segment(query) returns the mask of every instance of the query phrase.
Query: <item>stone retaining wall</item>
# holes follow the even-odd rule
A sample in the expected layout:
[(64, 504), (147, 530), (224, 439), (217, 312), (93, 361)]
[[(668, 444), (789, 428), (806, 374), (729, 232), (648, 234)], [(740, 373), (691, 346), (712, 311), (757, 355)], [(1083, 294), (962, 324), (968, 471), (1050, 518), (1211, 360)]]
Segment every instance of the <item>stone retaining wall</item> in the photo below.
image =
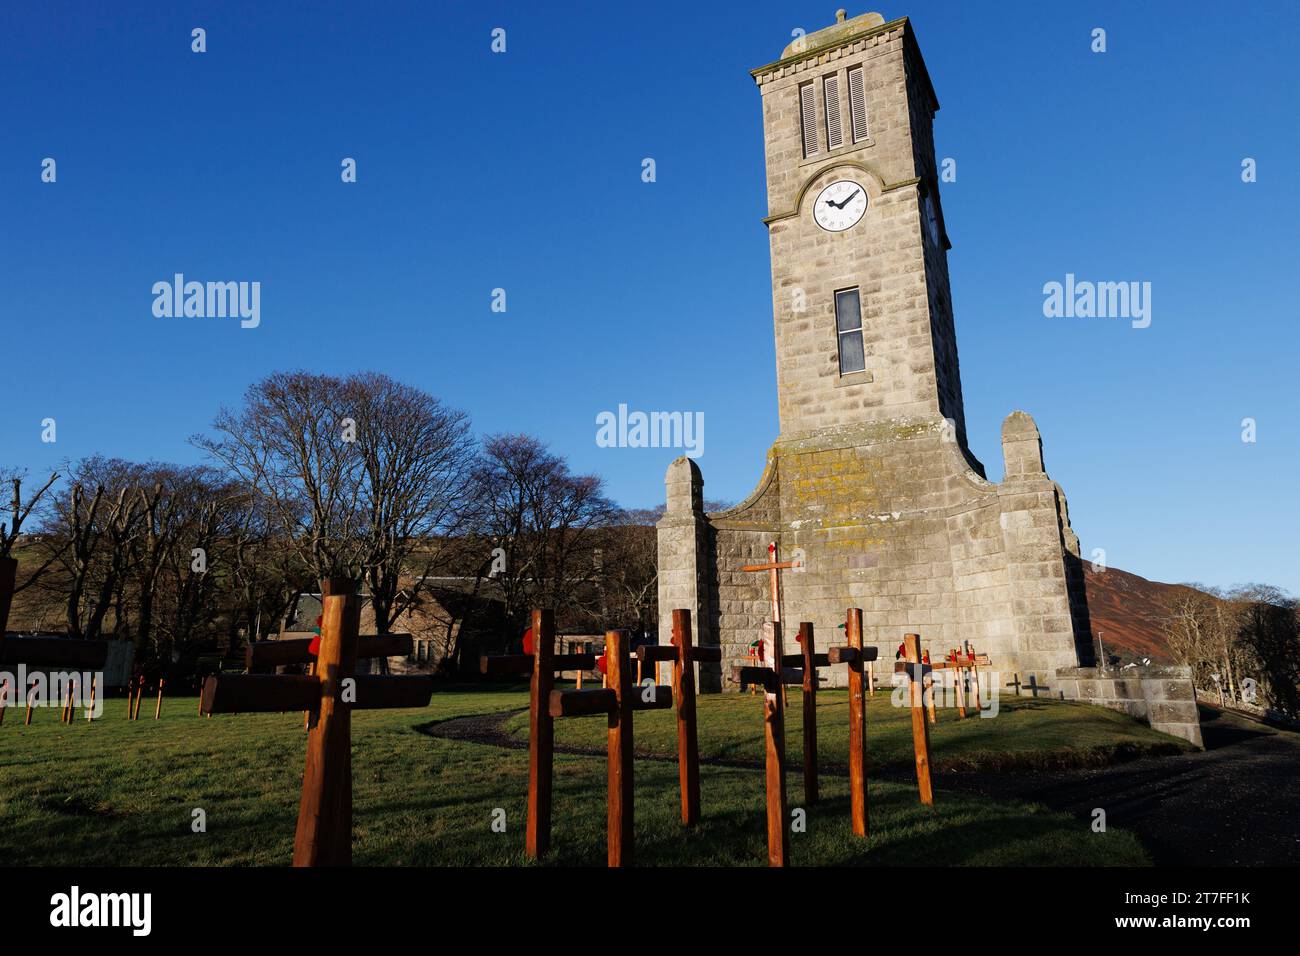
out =
[(1056, 688), (1064, 697), (1115, 709), (1144, 720), (1155, 730), (1185, 739), (1204, 749), (1190, 668), (1182, 666), (1149, 666), (1133, 668), (1113, 668), (1081, 667), (1061, 668), (1056, 671)]

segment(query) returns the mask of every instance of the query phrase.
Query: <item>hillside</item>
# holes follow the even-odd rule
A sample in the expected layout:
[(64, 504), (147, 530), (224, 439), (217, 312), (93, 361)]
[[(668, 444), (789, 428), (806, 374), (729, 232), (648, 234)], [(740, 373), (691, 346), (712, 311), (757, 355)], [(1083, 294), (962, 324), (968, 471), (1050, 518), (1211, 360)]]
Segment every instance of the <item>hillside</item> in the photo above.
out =
[(1093, 637), (1100, 631), (1107, 655), (1120, 655), (1124, 663), (1149, 656), (1153, 663), (1172, 663), (1163, 632), (1167, 603), (1179, 593), (1189, 590), (1185, 585), (1156, 582), (1111, 566), (1102, 572), (1094, 572), (1086, 559), (1083, 563)]

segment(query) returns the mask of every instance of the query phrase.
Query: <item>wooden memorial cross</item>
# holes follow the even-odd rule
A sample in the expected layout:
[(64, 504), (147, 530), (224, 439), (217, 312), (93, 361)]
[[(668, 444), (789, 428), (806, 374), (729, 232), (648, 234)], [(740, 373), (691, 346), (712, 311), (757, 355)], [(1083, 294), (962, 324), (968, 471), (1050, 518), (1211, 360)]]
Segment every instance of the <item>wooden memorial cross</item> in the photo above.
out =
[(990, 658), (984, 654), (977, 654), (967, 641), (962, 648), (951, 650), (945, 661), (934, 666), (954, 670), (954, 685), (959, 718), (966, 717), (966, 688), (969, 687), (972, 705), (977, 712), (982, 709), (978, 679), (978, 667), (991, 664)]
[(428, 706), (433, 690), (432, 676), (355, 675), (360, 612), (355, 580), (337, 577), (322, 582), (322, 628), (315, 675), (220, 674), (208, 677), (202, 689), (201, 713), (312, 711), (311, 730), (309, 735), (293, 857), (293, 866), (339, 866), (351, 864), (352, 820), (351, 714), (354, 709), (409, 708)]
[(690, 610), (674, 609), (672, 613), (672, 646), (649, 645), (638, 648), (638, 658), (644, 662), (672, 661), (672, 695), (676, 705), (679, 776), (681, 799), (681, 822), (692, 827), (700, 819), (700, 788), (694, 663), (717, 663), (721, 661), (721, 647), (697, 647), (693, 644)]
[[(267, 674), (278, 666), (300, 664), (315, 665), (319, 657), (310, 653), (311, 638), (253, 642), (247, 646), (245, 654), (245, 667), (248, 674)], [(372, 635), (359, 635), (356, 639), (356, 659), (362, 659), (409, 655), (414, 647), (412, 634), (389, 634), (384, 636)]]
[[(934, 668), (943, 669), (947, 666), (943, 661), (936, 665), (925, 659), (928, 653), (918, 647), (919, 661), (923, 666), (923, 675), (921, 685), (921, 699), (923, 707), (927, 714), (929, 723), (937, 724), (936, 706), (935, 677), (933, 672)], [(894, 667), (894, 674), (906, 674), (910, 672), (904, 656), (903, 660), (895, 660)]]
[(933, 805), (933, 791), (931, 782), (929, 728), (924, 711), (924, 678), (930, 671), (931, 665), (921, 664), (920, 637), (915, 634), (906, 634), (904, 640), (906, 663), (901, 669), (907, 676), (910, 687), (910, 704), (916, 769), (920, 801), (927, 805)]
[[(592, 642), (588, 641), (571, 641), (569, 647), (569, 653), (584, 654), (591, 653)], [(575, 670), (575, 685), (578, 690), (583, 689), (585, 672), (581, 669)]]
[(773, 653), (772, 666), (733, 665), (731, 681), (738, 683), (742, 691), (752, 683), (764, 688), (765, 770), (766, 811), (769, 867), (785, 867), (788, 863), (788, 835), (786, 803), (784, 728), (784, 701), (782, 677), (783, 649), (780, 621), (773, 621)]
[(607, 797), (607, 862), (610, 867), (632, 866), (634, 842), (633, 738), (633, 711), (645, 709), (666, 709), (673, 705), (673, 689), (666, 686), (632, 686), (632, 662), (627, 631), (614, 630), (606, 633), (605, 656), (608, 688), (587, 690), (551, 690), (548, 711), (550, 719), (558, 718), (606, 715), (608, 722), (607, 751), (608, 766)]
[(1039, 691), (1047, 692), (1051, 688), (1038, 684), (1035, 675), (1031, 674), (1028, 681), (1024, 686), (1030, 691), (1035, 700)]
[(1020, 696), (1020, 689), (1022, 685), (1020, 681), (1018, 673), (1014, 673), (1012, 682), (1008, 682), (1005, 686), (1014, 688), (1014, 693), (1016, 697)]
[(778, 555), (776, 542), (771, 542), (768, 547), (769, 559), (768, 563), (759, 565), (746, 565), (741, 567), (741, 572), (758, 572), (767, 571), (770, 575), (770, 594), (773, 622), (780, 623), (780, 596), (778, 571), (800, 567), (797, 562), (781, 562), (776, 559)]
[(830, 665), (831, 661), (826, 653), (815, 654), (814, 624), (801, 621), (796, 639), (801, 645), (801, 654), (783, 655), (782, 666), (801, 670), (802, 698), (803, 758), (805, 801), (807, 805), (816, 804), (819, 796), (818, 784), (816, 696), (818, 682), (817, 667)]
[(849, 666), (848, 681), (850, 727), (849, 742), (850, 801), (852, 827), (856, 835), (866, 837), (868, 832), (867, 802), (866, 719), (864, 691), (864, 666), (878, 658), (878, 648), (862, 646), (862, 609), (849, 607), (845, 627), (848, 647), (830, 649), (827, 656), (831, 664), (845, 663)]
[(482, 674), (531, 674), (530, 688), (529, 785), (525, 846), (527, 854), (537, 859), (549, 851), (551, 839), (551, 815), (553, 780), (553, 719), (550, 714), (550, 699), (557, 670), (590, 670), (596, 667), (596, 656), (592, 654), (554, 654), (555, 632), (553, 610), (536, 608), (532, 613), (532, 632), (533, 652), (529, 654), (484, 656), (479, 660)]
[[(273, 672), (275, 667), (293, 665), (307, 665), (307, 676), (315, 676), (317, 668), (317, 657), (311, 653), (312, 638), (251, 642), (245, 651), (245, 671), (250, 674), (263, 674)], [(404, 656), (412, 653), (414, 645), (411, 634), (390, 634), (386, 635), (363, 635), (358, 637), (356, 659), (369, 659), (378, 658), (383, 661), (392, 656)], [(309, 710), (304, 711), (304, 731), (311, 731), (313, 711)]]
[[(77, 671), (85, 670), (101, 672), (107, 657), (108, 645), (106, 641), (56, 638), (24, 637), (6, 637), (0, 630), (0, 666), (21, 664), (51, 671), (65, 668)], [(75, 702), (73, 687), (69, 685), (61, 714), (61, 722), (71, 723)], [(35, 703), (35, 682), (27, 689), (25, 725), (30, 724)], [(93, 711), (93, 689), (96, 683), (96, 675), (92, 673), (91, 684), (91, 707)], [(4, 693), (17, 693), (17, 687)]]
[[(949, 670), (953, 672), (953, 687), (959, 720), (966, 718), (965, 698), (963, 690), (963, 673), (965, 665), (961, 660), (958, 653), (955, 649), (949, 651), (948, 655), (942, 660), (932, 665), (934, 670)], [(933, 698), (931, 698), (931, 711), (933, 724)]]

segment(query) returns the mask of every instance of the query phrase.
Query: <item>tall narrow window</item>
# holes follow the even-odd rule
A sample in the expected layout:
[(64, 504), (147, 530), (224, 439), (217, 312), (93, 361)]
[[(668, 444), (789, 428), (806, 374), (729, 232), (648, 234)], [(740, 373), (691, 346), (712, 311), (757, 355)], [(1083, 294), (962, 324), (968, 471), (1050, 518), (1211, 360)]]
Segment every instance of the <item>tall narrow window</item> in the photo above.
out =
[(853, 139), (855, 143), (867, 139), (869, 135), (867, 117), (863, 71), (861, 67), (856, 67), (848, 70), (849, 98)]
[(814, 87), (812, 83), (807, 83), (800, 86), (799, 90), (800, 102), (800, 115), (803, 139), (803, 153), (805, 157), (819, 153), (815, 107), (815, 98)]
[(844, 144), (841, 118), (841, 107), (839, 93), (839, 75), (831, 75), (824, 78), (824, 97), (826, 121), (828, 150), (833, 150)]
[(923, 197), (923, 212), (927, 231), (932, 244), (937, 248), (939, 244), (939, 231), (933, 196), (928, 190)]
[(835, 292), (835, 301), (839, 356), (839, 366), (841, 375), (865, 370), (864, 344), (860, 303), (859, 288), (853, 288)]

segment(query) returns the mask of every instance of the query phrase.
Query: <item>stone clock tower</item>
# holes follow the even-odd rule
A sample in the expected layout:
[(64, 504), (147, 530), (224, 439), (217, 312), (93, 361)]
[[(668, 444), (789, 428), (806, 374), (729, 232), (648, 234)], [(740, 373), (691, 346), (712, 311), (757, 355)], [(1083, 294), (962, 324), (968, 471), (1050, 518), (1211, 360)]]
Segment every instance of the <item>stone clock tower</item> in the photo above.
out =
[(886, 669), (905, 631), (917, 632), (936, 658), (966, 640), (991, 657), (995, 668), (1054, 687), (1056, 669), (1093, 662), (1077, 537), (1070, 528), (1064, 493), (1045, 473), (1039, 432), (1029, 415), (1015, 411), (1002, 424), (1004, 479), (992, 484), (968, 448), (947, 259), (951, 245), (945, 225), (931, 130), (939, 104), (908, 19), (887, 22), (875, 12), (847, 20), (840, 10), (835, 24), (791, 42), (778, 60), (752, 72), (762, 98), (780, 431), (754, 493), (731, 510), (703, 512), (703, 477), (693, 461), (678, 458), (667, 474), (667, 510), (658, 527), (661, 642), (667, 642), (672, 608), (693, 609), (699, 643), (723, 645), (724, 670), (701, 676), (705, 686), (722, 687), (721, 674), (756, 639), (772, 614), (767, 575), (741, 572), (741, 565), (765, 562), (769, 541), (802, 567), (782, 573), (779, 613), (788, 634), (804, 619), (815, 623), (819, 649), (839, 641), (846, 607), (863, 607), (867, 642), (879, 645)]

